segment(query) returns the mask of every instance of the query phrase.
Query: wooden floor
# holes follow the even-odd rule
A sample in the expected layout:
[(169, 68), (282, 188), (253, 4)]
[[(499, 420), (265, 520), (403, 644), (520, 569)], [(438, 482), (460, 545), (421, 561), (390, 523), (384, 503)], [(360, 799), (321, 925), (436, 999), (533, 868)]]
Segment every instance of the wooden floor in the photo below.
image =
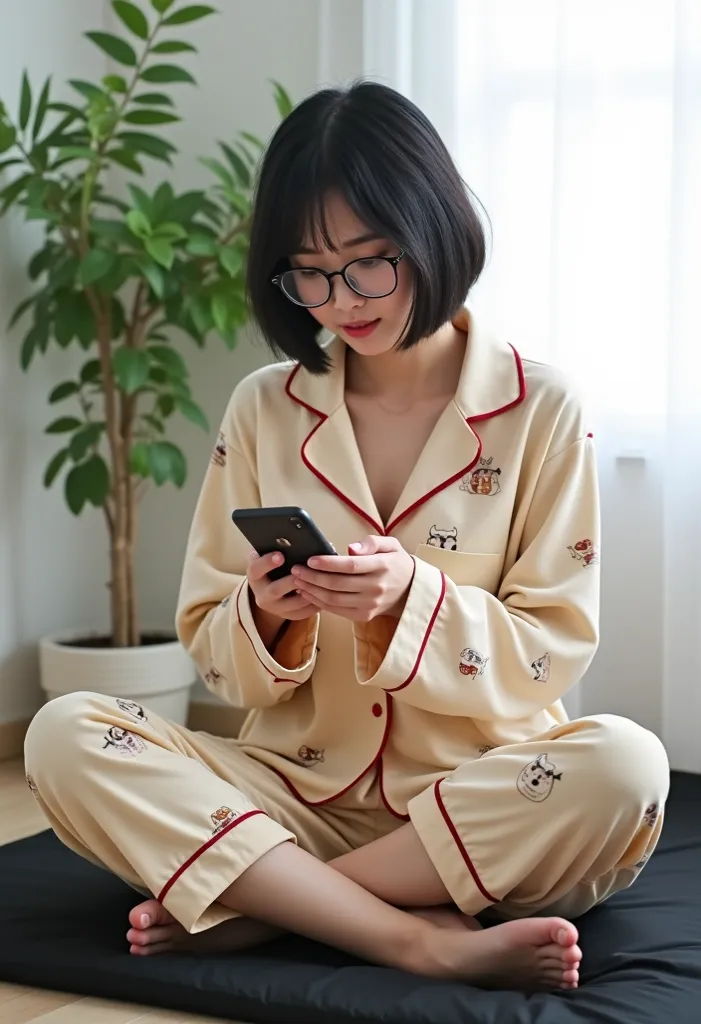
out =
[[(134, 1024), (137, 1020), (141, 1024), (213, 1024), (222, 1019), (160, 1010), (142, 1006), (81, 997), (71, 994), (0, 983), (0, 1024), (30, 1024), (35, 1021), (44, 1024)], [(23, 765), (20, 761), (0, 762), (0, 845), (34, 834), (46, 828), (46, 821), (38, 810), (26, 784)]]

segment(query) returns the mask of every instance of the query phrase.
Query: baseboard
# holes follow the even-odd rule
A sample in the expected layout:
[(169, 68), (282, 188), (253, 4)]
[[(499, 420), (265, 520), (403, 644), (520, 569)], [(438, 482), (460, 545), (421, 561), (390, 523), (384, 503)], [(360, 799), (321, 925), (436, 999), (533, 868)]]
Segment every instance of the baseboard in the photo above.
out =
[(31, 720), (31, 718), (5, 723), (0, 723), (0, 761), (12, 759), (22, 756), (25, 736)]
[(190, 705), (187, 726), (194, 731), (202, 731), (218, 736), (233, 738), (237, 736), (248, 712), (226, 705), (215, 703), (211, 701), (193, 701)]

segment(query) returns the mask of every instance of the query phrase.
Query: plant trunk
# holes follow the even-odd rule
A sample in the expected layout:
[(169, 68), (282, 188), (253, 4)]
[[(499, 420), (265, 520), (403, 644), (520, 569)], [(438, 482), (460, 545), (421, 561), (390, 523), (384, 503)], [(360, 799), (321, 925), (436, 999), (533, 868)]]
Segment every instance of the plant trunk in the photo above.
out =
[(112, 608), (112, 644), (117, 647), (138, 646), (140, 642), (136, 598), (134, 557), (136, 524), (136, 496), (129, 464), (131, 445), (131, 415), (123, 407), (121, 428), (113, 458), (114, 483), (113, 490), (114, 503), (113, 516), (113, 527), (111, 532)]

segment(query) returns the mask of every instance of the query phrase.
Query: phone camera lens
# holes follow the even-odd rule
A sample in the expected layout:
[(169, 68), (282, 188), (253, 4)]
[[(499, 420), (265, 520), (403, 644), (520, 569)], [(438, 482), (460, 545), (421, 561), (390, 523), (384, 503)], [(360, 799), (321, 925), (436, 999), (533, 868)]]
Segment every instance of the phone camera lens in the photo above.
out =
[(295, 518), (291, 518), (290, 522), (295, 526), (295, 528), (299, 530), (302, 529), (302, 524), (299, 519)]

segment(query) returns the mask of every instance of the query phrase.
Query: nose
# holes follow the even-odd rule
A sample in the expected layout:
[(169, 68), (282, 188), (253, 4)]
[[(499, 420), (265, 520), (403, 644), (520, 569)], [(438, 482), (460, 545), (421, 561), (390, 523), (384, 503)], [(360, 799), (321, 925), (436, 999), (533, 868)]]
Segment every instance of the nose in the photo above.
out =
[(351, 289), (344, 280), (341, 274), (336, 274), (330, 282), (332, 290), (332, 300), (334, 308), (339, 311), (349, 311), (360, 307), (364, 304), (366, 300)]

